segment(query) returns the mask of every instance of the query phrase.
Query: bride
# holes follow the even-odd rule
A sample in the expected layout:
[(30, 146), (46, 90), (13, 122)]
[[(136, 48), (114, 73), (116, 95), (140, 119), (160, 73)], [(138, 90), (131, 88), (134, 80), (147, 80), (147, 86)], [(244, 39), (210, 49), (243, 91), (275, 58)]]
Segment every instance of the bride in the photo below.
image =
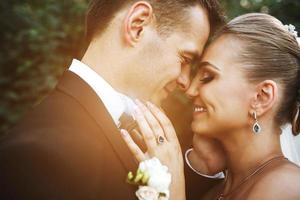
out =
[[(196, 136), (211, 138), (217, 140), (220, 145), (218, 147), (224, 152), (226, 171), (225, 179), (207, 193), (204, 199), (300, 199), (300, 168), (284, 157), (280, 145), (281, 128), (288, 123), (292, 124), (291, 131), (296, 136), (300, 131), (300, 49), (296, 37), (296, 33), (292, 26), (284, 26), (274, 17), (264, 14), (246, 14), (232, 20), (217, 33), (199, 63), (199, 68), (186, 95), (193, 98), (195, 110), (193, 114), (192, 130)], [(134, 113), (148, 149), (147, 153), (143, 153), (124, 129), (122, 131), (124, 139), (135, 157), (141, 162), (156, 157), (167, 167), (172, 176), (172, 180), (169, 190), (171, 200), (185, 199), (185, 188), (182, 153), (173, 126), (165, 114), (149, 102), (145, 104), (137, 101), (138, 106)]]

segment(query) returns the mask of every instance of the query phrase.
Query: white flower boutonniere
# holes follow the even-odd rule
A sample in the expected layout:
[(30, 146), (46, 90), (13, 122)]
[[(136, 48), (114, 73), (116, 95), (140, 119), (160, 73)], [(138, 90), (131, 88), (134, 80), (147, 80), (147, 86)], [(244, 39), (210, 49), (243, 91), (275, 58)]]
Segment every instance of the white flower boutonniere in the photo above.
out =
[(170, 195), (169, 194), (169, 187), (171, 183), (171, 175), (168, 171), (168, 167), (162, 165), (160, 161), (155, 156), (154, 158), (141, 162), (135, 176), (130, 171), (127, 178), (127, 183), (139, 185), (139, 189), (137, 190), (136, 195), (139, 200), (168, 200)]

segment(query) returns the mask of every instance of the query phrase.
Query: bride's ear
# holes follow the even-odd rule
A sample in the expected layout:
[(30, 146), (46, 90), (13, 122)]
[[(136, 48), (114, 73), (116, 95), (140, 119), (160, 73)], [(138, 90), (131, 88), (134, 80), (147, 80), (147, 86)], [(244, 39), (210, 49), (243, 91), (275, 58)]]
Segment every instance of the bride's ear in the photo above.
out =
[(278, 99), (278, 87), (276, 83), (274, 81), (270, 80), (266, 80), (260, 83), (256, 86), (255, 95), (252, 102), (251, 103), (251, 108), (253, 109), (251, 112), (255, 111), (258, 117), (264, 114), (273, 108), (275, 104)]

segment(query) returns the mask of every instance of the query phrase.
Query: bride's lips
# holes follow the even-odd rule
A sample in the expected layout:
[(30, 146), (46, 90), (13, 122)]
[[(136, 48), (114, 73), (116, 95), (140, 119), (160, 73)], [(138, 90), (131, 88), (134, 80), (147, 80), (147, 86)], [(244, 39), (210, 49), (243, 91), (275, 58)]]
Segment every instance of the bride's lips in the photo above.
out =
[(194, 109), (193, 116), (196, 117), (201, 115), (207, 112), (207, 111), (206, 107), (205, 107), (201, 105), (194, 105)]

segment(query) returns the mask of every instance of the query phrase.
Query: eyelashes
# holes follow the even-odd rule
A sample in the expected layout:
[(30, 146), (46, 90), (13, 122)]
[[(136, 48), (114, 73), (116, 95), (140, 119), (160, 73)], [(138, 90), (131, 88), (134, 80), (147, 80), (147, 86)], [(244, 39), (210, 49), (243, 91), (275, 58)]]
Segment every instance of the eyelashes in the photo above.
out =
[(192, 57), (190, 56), (184, 55), (186, 54), (182, 51), (179, 51), (178, 56), (180, 59), (181, 64), (184, 65), (191, 65), (193, 62), (195, 58), (193, 55)]
[(214, 79), (214, 77), (212, 76), (208, 77), (207, 77), (200, 79), (200, 81), (203, 85), (204, 84), (208, 83)]
[(181, 55), (180, 59), (181, 64), (187, 65), (185, 64), (191, 64), (192, 62), (193, 61), (189, 58), (182, 56)]
[(199, 78), (201, 83), (203, 84), (208, 83), (214, 79), (214, 75), (210, 74), (212, 73), (207, 72), (206, 72), (199, 73), (200, 77)]

